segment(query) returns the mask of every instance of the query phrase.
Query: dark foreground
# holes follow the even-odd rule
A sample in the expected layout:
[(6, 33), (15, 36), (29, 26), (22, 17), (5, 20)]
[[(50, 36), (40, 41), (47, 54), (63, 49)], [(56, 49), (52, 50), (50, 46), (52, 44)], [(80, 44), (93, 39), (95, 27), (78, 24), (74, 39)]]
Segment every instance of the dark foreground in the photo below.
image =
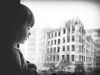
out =
[(59, 71), (61, 72), (45, 72), (47, 71), (39, 73), (39, 75), (100, 75), (100, 74), (94, 72), (84, 73), (77, 73), (65, 72)]

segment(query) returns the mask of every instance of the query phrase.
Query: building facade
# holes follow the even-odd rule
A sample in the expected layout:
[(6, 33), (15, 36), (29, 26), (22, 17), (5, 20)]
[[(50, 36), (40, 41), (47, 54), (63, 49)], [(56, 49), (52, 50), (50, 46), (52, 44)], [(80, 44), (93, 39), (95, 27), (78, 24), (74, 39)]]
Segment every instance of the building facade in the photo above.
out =
[(45, 59), (46, 59), (45, 62), (46, 60), (45, 64), (46, 62), (50, 67), (50, 64), (54, 64), (55, 65), (59, 63), (60, 63), (61, 60), (66, 60), (67, 62), (71, 62), (72, 64), (76, 64), (77, 61), (80, 61), (84, 63), (86, 67), (87, 66), (92, 66), (92, 68), (95, 64), (95, 60), (94, 62), (95, 56), (95, 51), (99, 50), (98, 49), (94, 41), (91, 36), (87, 36), (86, 33), (86, 31), (85, 31), (83, 23), (79, 20), (81, 19), (70, 19), (72, 20), (68, 20), (64, 25), (62, 28), (55, 29), (48, 32), (47, 33), (47, 51)]
[(79, 19), (71, 19), (73, 20), (68, 20), (63, 27), (55, 30), (53, 30), (47, 33), (47, 43), (48, 41), (47, 48), (47, 57), (46, 55), (47, 59), (48, 59), (49, 56), (49, 60), (46, 60), (48, 61), (47, 62), (55, 64), (59, 63), (62, 59), (67, 60), (67, 61), (72, 63), (75, 64), (75, 61), (84, 61), (85, 57), (84, 58), (84, 54), (85, 56), (83, 46), (84, 45), (83, 41), (84, 43), (83, 39), (85, 35), (85, 32), (84, 27), (82, 23)]

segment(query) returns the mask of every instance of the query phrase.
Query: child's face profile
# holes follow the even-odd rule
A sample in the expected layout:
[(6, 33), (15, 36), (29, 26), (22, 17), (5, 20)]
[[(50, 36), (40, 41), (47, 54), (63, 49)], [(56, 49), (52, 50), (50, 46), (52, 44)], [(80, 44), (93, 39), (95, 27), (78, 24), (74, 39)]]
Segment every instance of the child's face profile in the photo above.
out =
[(17, 39), (16, 42), (18, 44), (23, 44), (27, 39), (28, 37), (29, 39), (30, 34), (31, 36), (30, 29), (31, 27), (32, 29), (31, 24), (26, 24), (25, 26), (21, 28), (21, 29), (18, 33), (17, 37), (15, 38)]

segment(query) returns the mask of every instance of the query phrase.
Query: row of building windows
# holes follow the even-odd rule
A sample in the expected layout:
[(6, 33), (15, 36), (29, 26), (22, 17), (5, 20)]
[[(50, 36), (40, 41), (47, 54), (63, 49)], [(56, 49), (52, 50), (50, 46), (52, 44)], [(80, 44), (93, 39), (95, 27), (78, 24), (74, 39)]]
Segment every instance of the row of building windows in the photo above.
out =
[[(74, 61), (75, 61), (75, 55), (74, 54), (70, 55), (68, 54), (66, 55), (62, 55), (61, 59), (63, 60), (67, 60), (67, 62)], [(60, 60), (60, 56), (58, 55), (49, 55), (51, 56), (47, 57), (47, 61), (59, 61)], [(79, 55), (79, 61), (85, 62), (92, 62), (93, 60), (94, 59), (90, 57), (86, 57), (86, 61), (85, 60), (85, 56), (81, 55)], [(70, 60), (70, 58), (71, 58), (71, 59)], [(42, 58), (42, 60), (43, 60), (43, 59)]]
[(85, 56), (81, 55), (79, 55), (79, 61), (85, 62)]
[[(51, 53), (54, 52), (52, 53), (60, 52), (61, 47), (60, 49), (60, 47), (51, 47), (53, 48), (49, 48), (47, 49), (47, 53)], [(75, 45), (71, 45), (71, 49), (70, 50), (70, 45), (66, 45), (68, 46), (62, 46), (62, 52), (63, 51), (71, 51), (69, 50), (75, 51)], [(79, 52), (85, 53), (85, 50), (84, 45), (80, 45), (79, 48)], [(89, 52), (92, 56), (93, 54), (93, 50), (92, 52), (87, 50), (86, 48), (86, 53), (88, 54)]]
[[(49, 47), (51, 41), (51, 45), (55, 44), (53, 45), (60, 44), (61, 39), (57, 39), (54, 40), (48, 41), (48, 45)], [(72, 41), (73, 43), (75, 40), (75, 34), (74, 36), (73, 34), (71, 39), (70, 36), (67, 36), (67, 44), (68, 43)], [(85, 41), (80, 35), (79, 38), (79, 42), (85, 45)], [(66, 43), (66, 38), (64, 36), (63, 39), (63, 43)], [(57, 40), (58, 40), (58, 44), (57, 41)], [(87, 44), (87, 43), (86, 42), (86, 44)]]
[(79, 55), (79, 61), (85, 62), (92, 62), (93, 60), (93, 58), (91, 57), (86, 57), (86, 61), (85, 60), (85, 56), (81, 55)]
[(80, 36), (79, 37), (79, 42), (83, 44), (85, 44), (85, 40)]
[[(48, 46), (52, 45), (56, 45), (61, 43), (61, 40), (62, 39), (57, 39), (49, 41), (48, 42)], [(85, 40), (83, 40), (80, 36), (79, 38), (79, 42), (85, 45)], [(72, 42), (76, 41), (75, 40), (75, 36), (73, 34), (72, 36)], [(67, 39), (67, 43), (70, 42), (70, 36), (68, 36)], [(66, 40), (64, 36), (63, 38), (63, 42), (62, 43), (66, 43)], [(86, 41), (86, 47), (89, 48), (90, 46)], [(57, 43), (57, 41), (58, 41), (58, 42)]]
[[(75, 61), (75, 55), (74, 54), (70, 55), (69, 54), (65, 55), (62, 55), (61, 58), (63, 60), (67, 60), (67, 62)], [(51, 61), (60, 61), (60, 56), (58, 55), (51, 55), (46, 57), (48, 58), (46, 59), (48, 62)], [(84, 58), (86, 57), (82, 55), (79, 55), (79, 61), (86, 62), (92, 62), (93, 60), (93, 58), (89, 57)], [(44, 61), (43, 56), (41, 60)]]
[[(58, 34), (58, 37), (61, 36), (61, 32), (59, 30), (57, 35), (57, 32), (54, 32), (48, 33), (48, 39), (52, 38), (57, 37)], [(72, 32), (73, 34), (75, 30), (75, 26), (72, 26)], [(69, 35), (70, 31), (70, 27), (67, 28), (67, 32)], [(66, 29), (64, 27), (63, 29), (63, 34), (67, 33), (66, 32)], [(54, 33), (54, 34), (53, 35), (53, 33)]]
[[(70, 62), (70, 55), (66, 55), (66, 58), (65, 55), (62, 55), (62, 59), (65, 60), (67, 60), (67, 62)], [(75, 55), (71, 55), (71, 61), (75, 61)]]
[[(60, 59), (60, 56), (58, 55), (50, 55), (50, 57), (47, 57), (47, 61), (59, 61)], [(62, 58), (61, 59), (64, 60), (66, 59), (68, 62), (70, 62), (70, 55), (63, 55), (62, 54)], [(75, 55), (71, 55), (71, 61), (75, 61)], [(66, 56), (66, 58), (64, 57)]]
[[(54, 45), (52, 44), (56, 45), (57, 44), (57, 40), (58, 40), (58, 43), (59, 45), (61, 40), (60, 39), (54, 39), (56, 40), (51, 40), (51, 45)], [(85, 45), (85, 40), (83, 40), (83, 37), (82, 39), (80, 35), (79, 37), (79, 42)], [(72, 42), (76, 41), (75, 40), (75, 35), (72, 35)], [(70, 43), (70, 38), (71, 40), (70, 36), (67, 36), (67, 44), (69, 41)], [(63, 43), (65, 43), (66, 41), (64, 40), (66, 40), (64, 36), (63, 39)], [(50, 41), (48, 41), (48, 47), (50, 45)], [(89, 47), (88, 43), (86, 43), (86, 46)]]
[[(59, 39), (56, 39), (54, 40), (48, 41), (48, 46), (51, 45), (61, 44), (60, 43), (61, 40)], [(75, 40), (75, 36), (73, 34), (72, 36), (72, 42), (76, 41)], [(70, 42), (70, 36), (68, 36), (67, 39), (67, 43)], [(65, 37), (63, 37), (63, 43), (65, 43)], [(58, 40), (58, 44), (57, 41), (57, 40)]]
[[(47, 53), (51, 53), (54, 52), (52, 53), (60, 52), (60, 47), (52, 47), (54, 48), (49, 48), (47, 49)], [(62, 46), (62, 51), (66, 51), (64, 50), (70, 51), (70, 45), (67, 45), (67, 49), (66, 47), (65, 49), (66, 46)], [(71, 47), (72, 51), (75, 51), (75, 45), (71, 45), (72, 49)]]
[(85, 53), (85, 50), (84, 45), (79, 45), (79, 52)]

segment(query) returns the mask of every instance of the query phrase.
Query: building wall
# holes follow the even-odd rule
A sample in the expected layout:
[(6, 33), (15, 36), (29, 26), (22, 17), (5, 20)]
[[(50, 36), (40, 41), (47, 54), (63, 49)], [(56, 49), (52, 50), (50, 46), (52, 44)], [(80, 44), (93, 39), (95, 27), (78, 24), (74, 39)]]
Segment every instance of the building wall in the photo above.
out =
[[(54, 63), (56, 64), (62, 60), (63, 59), (67, 60), (68, 61), (73, 63), (74, 65), (75, 63), (75, 61), (81, 60), (80, 57), (79, 56), (81, 55), (83, 59), (82, 60), (84, 60), (84, 54), (82, 53), (83, 51), (83, 47), (82, 49), (81, 47), (82, 52), (78, 49), (80, 48), (78, 47), (83, 45), (83, 40), (82, 40), (85, 34), (84, 30), (84, 26), (83, 25), (80, 21), (79, 19), (75, 20), (70, 20), (66, 22), (65, 26), (63, 26), (63, 27), (52, 31), (47, 33), (48, 38), (47, 43), (48, 41), (48, 45), (47, 47), (48, 53), (47, 55), (49, 56), (49, 60), (46, 61), (50, 63)], [(73, 42), (72, 39), (73, 35), (75, 40)], [(76, 30), (72, 31), (72, 28), (75, 27), (74, 29)], [(79, 42), (79, 37), (81, 37), (80, 41)], [(60, 43), (58, 43), (58, 40), (60, 40)], [(58, 52), (58, 46), (60, 50)], [(59, 37), (59, 33), (60, 31), (60, 35)], [(55, 41), (56, 39), (56, 43), (55, 45)], [(81, 27), (81, 31), (80, 29)], [(70, 33), (69, 31), (70, 29)]]
[[(97, 53), (95, 51), (99, 50), (98, 49), (96, 46), (96, 45), (92, 37), (92, 35), (87, 35), (85, 30), (84, 27), (83, 23), (78, 19), (71, 19), (73, 20), (68, 20), (63, 27), (47, 32), (47, 50), (46, 59), (46, 63), (51, 64), (49, 63), (57, 64), (63, 59), (74, 64), (75, 64), (76, 61), (82, 61), (85, 65), (86, 66), (92, 66), (92, 67), (94, 66), (96, 62), (95, 61), (98, 57), (97, 58)], [(75, 41), (72, 41), (72, 38), (74, 35)], [(75, 27), (75, 31), (72, 31), (72, 28)], [(56, 40), (56, 45), (55, 43)], [(69, 45), (69, 50), (68, 48)], [(71, 47), (73, 46), (74, 48)], [(69, 31), (70, 29), (70, 33)], [(59, 41), (60, 39), (60, 43)]]

